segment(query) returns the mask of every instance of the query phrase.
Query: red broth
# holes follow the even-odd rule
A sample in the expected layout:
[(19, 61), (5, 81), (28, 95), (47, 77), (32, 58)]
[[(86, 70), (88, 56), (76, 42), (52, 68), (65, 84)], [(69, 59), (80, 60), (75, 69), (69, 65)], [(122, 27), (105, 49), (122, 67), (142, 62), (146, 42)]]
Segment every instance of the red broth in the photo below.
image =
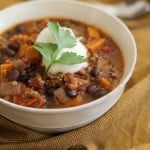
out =
[[(45, 18), (47, 19), (36, 20), (24, 22), (15, 26), (11, 28), (5, 32), (0, 36), (0, 97), (7, 101), (20, 105), (37, 108), (59, 108), (70, 107), (80, 105), (97, 99), (104, 96), (115, 88), (119, 83), (122, 77), (124, 68), (124, 63), (122, 54), (120, 49), (113, 39), (104, 32), (92, 26), (84, 24), (83, 23), (67, 19)], [(76, 36), (76, 37), (80, 37), (81, 41), (85, 46), (88, 50), (88, 67), (79, 71), (75, 73), (58, 73), (54, 75), (47, 76), (45, 73), (45, 67), (41, 65), (41, 55), (36, 51), (34, 47), (35, 41), (38, 35), (42, 29), (46, 27), (49, 21), (59, 22), (60, 25), (66, 27), (71, 28)]]

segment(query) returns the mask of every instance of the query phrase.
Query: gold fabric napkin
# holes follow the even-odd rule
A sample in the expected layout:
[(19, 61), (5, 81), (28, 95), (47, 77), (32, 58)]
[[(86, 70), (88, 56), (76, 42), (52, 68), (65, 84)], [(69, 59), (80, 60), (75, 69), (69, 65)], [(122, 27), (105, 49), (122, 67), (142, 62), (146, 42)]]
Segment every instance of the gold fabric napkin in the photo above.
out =
[[(46, 134), (34, 131), (23, 127), (1, 116), (0, 117), (0, 150), (125, 150), (150, 150), (150, 14), (136, 20), (124, 21), (130, 28), (135, 38), (137, 44), (138, 52), (138, 57), (136, 67), (133, 75), (127, 85), (124, 93), (118, 102), (106, 113), (102, 117), (91, 123), (83, 127), (65, 133), (57, 134)], [(10, 4), (21, 1), (22, 0), (0, 0), (0, 8), (4, 8)]]

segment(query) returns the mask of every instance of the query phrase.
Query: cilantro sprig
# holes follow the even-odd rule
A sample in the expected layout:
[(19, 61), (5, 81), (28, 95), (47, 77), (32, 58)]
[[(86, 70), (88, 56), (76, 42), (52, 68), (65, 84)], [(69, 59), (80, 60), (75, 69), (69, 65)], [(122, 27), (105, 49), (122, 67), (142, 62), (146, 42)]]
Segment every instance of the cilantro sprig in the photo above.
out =
[(51, 66), (51, 65), (56, 63), (70, 65), (75, 64), (79, 64), (85, 62), (85, 58), (83, 56), (79, 55), (78, 55), (74, 52), (66, 52), (62, 53), (62, 55), (58, 58), (57, 58), (59, 53), (60, 53), (63, 48), (71, 48), (75, 46), (76, 46), (77, 42), (75, 37), (72, 35), (70, 31), (65, 29), (58, 24), (59, 23), (53, 22), (49, 22), (48, 24), (48, 28), (50, 32), (51, 32), (54, 37), (56, 41), (56, 43), (48, 43), (36, 42), (35, 45), (35, 49), (40, 52), (43, 57), (47, 60), (49, 61), (49, 65), (47, 69), (46, 68), (47, 72)]

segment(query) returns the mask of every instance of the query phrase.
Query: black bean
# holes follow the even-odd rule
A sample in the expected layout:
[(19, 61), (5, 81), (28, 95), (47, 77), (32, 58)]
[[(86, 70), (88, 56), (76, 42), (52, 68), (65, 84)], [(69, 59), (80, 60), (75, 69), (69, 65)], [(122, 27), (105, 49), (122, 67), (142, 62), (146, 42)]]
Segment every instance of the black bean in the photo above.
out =
[(97, 91), (98, 89), (97, 85), (95, 84), (91, 84), (93, 85), (89, 85), (86, 90), (88, 93), (93, 93)]
[(72, 97), (70, 98), (75, 98), (78, 94), (79, 93), (75, 90), (68, 90), (67, 88), (66, 92), (67, 96)]
[(15, 69), (11, 71), (8, 76), (8, 80), (10, 81), (14, 81), (18, 79), (20, 73), (19, 72), (17, 69)]
[(46, 92), (47, 94), (51, 96), (52, 94), (53, 96), (53, 93), (56, 89), (53, 87), (51, 87), (47, 89)]
[(26, 27), (23, 25), (17, 25), (15, 29), (16, 31), (16, 32), (20, 33), (24, 33), (26, 31)]
[(5, 51), (8, 56), (12, 57), (16, 55), (16, 52), (11, 49), (7, 48), (6, 51)]
[(26, 74), (29, 78), (33, 76), (34, 76), (37, 71), (36, 68), (37, 70), (36, 65), (32, 65), (32, 66), (29, 67), (31, 68), (26, 69)]
[(20, 46), (18, 43), (8, 43), (8, 48), (9, 48), (15, 51), (16, 52), (19, 50)]
[(31, 65), (27, 70), (27, 72), (35, 71), (37, 69), (37, 65)]
[(33, 66), (29, 66), (31, 67), (26, 69), (27, 70), (22, 71), (19, 77), (18, 81), (23, 82), (27, 82), (30, 78), (36, 74), (36, 67), (34, 64)]
[(95, 77), (99, 75), (100, 71), (100, 69), (96, 67), (93, 67), (90, 72), (91, 75)]
[(29, 78), (30, 78), (35, 75), (36, 72), (34, 71), (30, 71), (32, 72), (28, 72), (28, 74), (27, 74)]
[(27, 75), (23, 75), (21, 74), (18, 79), (18, 81), (23, 82), (27, 82), (29, 78)]
[(108, 93), (104, 90), (98, 90), (92, 94), (92, 97), (96, 99), (101, 97), (107, 94)]
[(40, 66), (37, 68), (37, 72), (42, 75), (45, 73), (45, 67), (44, 66)]

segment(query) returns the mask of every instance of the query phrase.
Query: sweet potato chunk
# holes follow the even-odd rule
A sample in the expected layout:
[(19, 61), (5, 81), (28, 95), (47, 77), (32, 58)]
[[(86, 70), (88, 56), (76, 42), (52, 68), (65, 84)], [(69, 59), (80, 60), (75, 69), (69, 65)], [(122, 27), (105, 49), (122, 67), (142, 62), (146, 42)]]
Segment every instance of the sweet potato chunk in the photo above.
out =
[(18, 35), (17, 39), (19, 43), (27, 43), (25, 42), (29, 41), (30, 37), (29, 39), (29, 36), (25, 35), (20, 35), (22, 34)]
[(102, 79), (101, 77), (99, 81), (100, 85), (100, 86), (109, 91), (112, 89), (112, 85), (109, 80), (104, 77), (102, 77)]
[(65, 103), (64, 104), (65, 107), (69, 107), (81, 105), (83, 101), (82, 100), (80, 96), (78, 96), (76, 97), (71, 99)]
[(105, 41), (105, 39), (103, 38), (95, 38), (97, 39), (90, 40), (86, 45), (87, 49), (93, 53), (94, 53), (104, 45)]
[(25, 58), (30, 62), (28, 63), (32, 64), (36, 63), (41, 60), (41, 56), (39, 52), (35, 50), (33, 46), (29, 46), (28, 48), (27, 46), (25, 53)]
[(23, 56), (24, 58), (25, 54), (26, 48), (29, 46), (26, 44), (23, 45), (22, 44), (18, 52), (18, 57), (22, 58)]
[(96, 28), (92, 27), (87, 27), (87, 34), (88, 38), (100, 38), (100, 34), (98, 30)]
[(10, 72), (13, 70), (14, 66), (11, 64), (1, 64), (0, 67), (0, 79), (2, 80), (6, 80), (7, 78), (7, 76), (9, 73)]
[(20, 58), (24, 57), (28, 62), (30, 64), (34, 64), (41, 60), (41, 56), (39, 52), (35, 50), (33, 46), (30, 46), (25, 45), (21, 46), (21, 48), (19, 50), (18, 55)]

